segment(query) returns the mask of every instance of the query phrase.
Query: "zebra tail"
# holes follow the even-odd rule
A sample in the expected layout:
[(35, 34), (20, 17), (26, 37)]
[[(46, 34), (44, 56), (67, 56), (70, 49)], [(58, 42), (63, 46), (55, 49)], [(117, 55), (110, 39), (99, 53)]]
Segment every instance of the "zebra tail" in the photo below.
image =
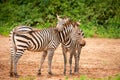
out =
[(15, 33), (15, 29), (13, 29), (10, 33), (9, 37), (11, 38), (9, 38), (10, 44), (11, 56), (14, 56), (15, 52), (16, 54), (16, 49), (15, 38), (14, 39)]

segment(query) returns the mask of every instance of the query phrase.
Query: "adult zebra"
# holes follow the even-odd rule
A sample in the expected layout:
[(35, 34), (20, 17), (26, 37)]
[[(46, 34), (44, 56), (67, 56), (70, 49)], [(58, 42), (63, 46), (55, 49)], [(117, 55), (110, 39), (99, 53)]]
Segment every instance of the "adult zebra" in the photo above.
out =
[[(72, 33), (70, 35), (70, 41), (65, 43), (61, 45), (62, 47), (62, 51), (64, 58), (64, 75), (66, 75), (66, 65), (67, 61), (66, 57), (68, 57), (66, 55), (68, 54), (66, 54), (69, 50), (70, 54), (70, 58), (69, 60), (70, 66), (70, 74), (72, 74), (72, 58), (74, 54), (75, 60), (75, 67), (74, 71), (75, 73), (79, 73), (79, 62), (81, 50), (83, 46), (85, 46), (86, 43), (84, 39), (84, 32), (77, 27), (75, 28), (74, 28)], [(65, 26), (69, 25), (69, 23), (64, 22), (64, 19), (63, 19), (58, 16), (57, 15), (58, 21), (57, 28), (61, 31), (64, 27)], [(78, 27), (80, 24), (81, 23), (77, 23)], [(74, 25), (73, 23), (72, 25)]]
[[(50, 29), (38, 30), (26, 31), (22, 32), (18, 31), (20, 32), (13, 31), (16, 30), (16, 29), (13, 30), (11, 34), (11, 40), (10, 40), (12, 44), (11, 49), (12, 53), (11, 51), (11, 65), (10, 72), (10, 76), (11, 76), (15, 75), (13, 76), (18, 77), (17, 70), (17, 63), (20, 57), (21, 57), (25, 50), (34, 51), (38, 52), (43, 51), (43, 55), (46, 55), (48, 52), (49, 56), (48, 60), (49, 68), (48, 73), (51, 74), (52, 74), (51, 69), (51, 63), (52, 57), (54, 53), (54, 51), (60, 43), (60, 41), (55, 37), (56, 35), (54, 33), (54, 28), (48, 28)], [(14, 66), (14, 71), (12, 71), (12, 70)]]
[[(23, 32), (18, 29), (20, 28), (17, 28), (13, 29), (13, 30), (10, 35), (11, 37), (10, 41), (12, 45), (11, 46), (11, 61), (10, 76), (13, 76), (18, 77), (17, 70), (17, 65), (18, 61), (24, 52), (25, 50), (34, 51), (39, 51), (37, 52), (43, 51), (43, 55), (41, 60), (40, 67), (38, 73), (39, 74), (41, 74), (41, 68), (47, 54), (48, 52), (48, 67), (49, 65), (48, 73), (51, 74), (52, 74), (51, 67), (52, 58), (55, 50), (58, 46), (60, 43), (64, 43), (63, 44), (68, 41), (69, 41), (69, 37), (70, 33), (74, 30), (73, 29), (77, 27), (78, 25), (75, 24), (73, 25), (74, 22), (71, 22), (69, 25), (64, 27), (62, 31), (59, 31), (58, 28), (49, 28), (41, 30), (37, 30), (27, 29), (30, 31), (23, 31)], [(68, 19), (64, 19), (64, 22), (69, 22), (69, 20)]]

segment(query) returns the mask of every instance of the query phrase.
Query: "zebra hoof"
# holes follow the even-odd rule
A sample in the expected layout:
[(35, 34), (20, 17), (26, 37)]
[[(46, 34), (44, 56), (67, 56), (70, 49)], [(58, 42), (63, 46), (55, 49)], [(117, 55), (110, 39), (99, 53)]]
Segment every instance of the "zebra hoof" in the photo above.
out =
[(73, 75), (72, 71), (71, 73), (70, 71), (70, 75)]
[(53, 75), (53, 73), (52, 72), (48, 72), (49, 75)]
[(78, 72), (74, 72), (75, 75), (78, 75), (80, 73)]
[(70, 75), (72, 75), (72, 70), (70, 70)]
[(37, 73), (38, 76), (42, 75), (41, 74), (41, 72)]
[(18, 78), (20, 77), (21, 76), (16, 73), (14, 73), (14, 75), (17, 79)]
[(11, 73), (10, 71), (10, 77), (13, 77), (14, 76), (12, 71)]
[(62, 73), (65, 75), (63, 76), (66, 76), (66, 72)]

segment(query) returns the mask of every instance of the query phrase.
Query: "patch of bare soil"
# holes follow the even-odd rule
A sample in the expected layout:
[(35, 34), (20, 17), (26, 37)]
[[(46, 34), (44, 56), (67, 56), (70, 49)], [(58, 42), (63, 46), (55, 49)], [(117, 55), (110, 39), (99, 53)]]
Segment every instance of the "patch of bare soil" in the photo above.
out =
[[(79, 74), (70, 76), (69, 73), (69, 63), (67, 63), (67, 75), (71, 80), (75, 77), (79, 77), (82, 75), (86, 75), (93, 78), (99, 78), (109, 76), (113, 76), (119, 73), (120, 73), (120, 39), (111, 39), (93, 38), (87, 38), (86, 40), (87, 44), (86, 45), (82, 50), (80, 61), (80, 66)], [(60, 46), (59, 46), (55, 52), (53, 59), (52, 68), (52, 72), (55, 74), (51, 76), (48, 75), (47, 70), (48, 72), (48, 68), (47, 57), (42, 67), (42, 74), (41, 76), (37, 76), (37, 71), (39, 67), (39, 65), (41, 58), (42, 52), (32, 52), (26, 51), (23, 55), (19, 61), (18, 66), (18, 72), (22, 77), (27, 76), (35, 76), (37, 80), (64, 80), (65, 78), (64, 74), (63, 76), (64, 63), (63, 59), (62, 50)], [(10, 61), (10, 53), (9, 42), (9, 38), (7, 37), (0, 36), (0, 80), (18, 80), (15, 78), (11, 78), (9, 77)], [(74, 69), (74, 58), (73, 60), (73, 71)], [(68, 57), (68, 62), (69, 60), (69, 53), (67, 53)]]

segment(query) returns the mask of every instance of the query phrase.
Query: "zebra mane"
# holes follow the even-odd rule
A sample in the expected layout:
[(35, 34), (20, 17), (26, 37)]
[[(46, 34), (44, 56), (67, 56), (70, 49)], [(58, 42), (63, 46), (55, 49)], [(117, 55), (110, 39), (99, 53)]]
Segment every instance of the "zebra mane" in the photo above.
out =
[[(80, 24), (77, 22), (73, 21), (70, 19), (65, 23), (63, 24), (63, 28), (70, 27), (71, 24), (74, 28), (79, 26)], [(59, 32), (57, 28), (54, 28), (55, 33), (56, 32)], [(67, 18), (62, 18), (65, 19)]]
[(70, 24), (74, 26), (73, 27), (81, 25), (77, 23), (79, 22), (77, 22), (70, 20), (63, 24), (64, 27), (69, 27)]

